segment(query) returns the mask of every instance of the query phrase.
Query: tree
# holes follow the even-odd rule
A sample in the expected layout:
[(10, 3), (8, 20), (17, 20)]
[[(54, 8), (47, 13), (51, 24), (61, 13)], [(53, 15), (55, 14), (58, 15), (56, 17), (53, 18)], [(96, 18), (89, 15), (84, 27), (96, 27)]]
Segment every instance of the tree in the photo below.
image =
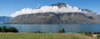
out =
[(63, 29), (58, 31), (58, 33), (65, 33), (64, 27)]
[(2, 26), (1, 28), (1, 32), (7, 32), (6, 26)]
[(10, 32), (18, 32), (18, 30), (14, 27), (8, 27), (7, 31)]
[(0, 33), (1, 31), (1, 26), (0, 28)]

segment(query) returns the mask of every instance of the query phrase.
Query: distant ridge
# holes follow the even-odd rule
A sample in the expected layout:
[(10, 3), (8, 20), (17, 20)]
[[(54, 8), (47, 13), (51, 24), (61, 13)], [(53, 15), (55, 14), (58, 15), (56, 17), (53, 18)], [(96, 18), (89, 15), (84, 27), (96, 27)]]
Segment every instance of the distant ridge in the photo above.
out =
[(2, 23), (10, 21), (12, 18), (13, 17), (1, 16), (0, 17), (0, 23)]

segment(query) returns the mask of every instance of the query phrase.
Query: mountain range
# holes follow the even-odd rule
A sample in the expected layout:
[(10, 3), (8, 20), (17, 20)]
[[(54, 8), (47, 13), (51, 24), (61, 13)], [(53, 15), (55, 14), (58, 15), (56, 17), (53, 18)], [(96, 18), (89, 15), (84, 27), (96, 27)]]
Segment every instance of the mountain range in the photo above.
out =
[[(48, 6), (46, 6), (46, 10), (44, 7), (40, 7), (36, 9), (33, 9), (31, 13), (31, 9), (30, 12), (23, 14), (17, 16), (11, 20), (5, 23), (6, 24), (87, 24), (100, 23), (100, 16), (93, 12), (93, 11), (86, 9), (81, 9), (77, 7), (73, 7), (65, 4), (66, 3), (59, 3), (55, 4), (52, 4)], [(24, 8), (23, 12), (24, 10), (26, 11), (28, 10), (26, 10)], [(36, 11), (38, 12), (35, 12)], [(14, 17), (14, 14), (13, 15)]]
[(0, 23), (4, 23), (10, 21), (12, 18), (13, 17), (1, 16), (0, 17)]

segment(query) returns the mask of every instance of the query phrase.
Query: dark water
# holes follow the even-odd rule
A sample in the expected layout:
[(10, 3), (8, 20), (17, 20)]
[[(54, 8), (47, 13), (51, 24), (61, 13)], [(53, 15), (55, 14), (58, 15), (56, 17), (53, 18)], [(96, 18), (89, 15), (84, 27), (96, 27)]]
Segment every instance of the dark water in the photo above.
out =
[(14, 27), (16, 27), (17, 28), (19, 32), (34, 32), (38, 31), (45, 32), (50, 32), (48, 33), (53, 32), (57, 32), (63, 28), (65, 28), (63, 29), (67, 32), (100, 32), (100, 24), (1, 24), (0, 26)]

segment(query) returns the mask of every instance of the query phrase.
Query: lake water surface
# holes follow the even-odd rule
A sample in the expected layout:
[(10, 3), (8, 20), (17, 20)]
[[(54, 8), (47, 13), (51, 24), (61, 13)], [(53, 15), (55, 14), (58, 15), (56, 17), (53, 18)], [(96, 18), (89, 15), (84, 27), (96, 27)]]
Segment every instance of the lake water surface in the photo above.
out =
[(17, 28), (19, 32), (34, 32), (38, 31), (50, 33), (53, 32), (57, 32), (63, 28), (64, 28), (65, 32), (100, 32), (100, 24), (0, 24), (0, 26), (14, 27), (16, 27)]

